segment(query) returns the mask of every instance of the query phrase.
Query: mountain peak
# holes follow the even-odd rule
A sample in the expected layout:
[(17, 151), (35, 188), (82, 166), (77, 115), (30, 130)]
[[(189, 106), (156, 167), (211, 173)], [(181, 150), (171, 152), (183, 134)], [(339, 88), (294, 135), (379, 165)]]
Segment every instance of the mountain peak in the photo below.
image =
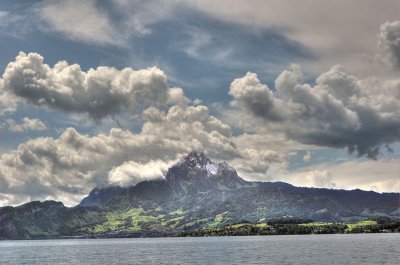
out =
[(200, 166), (204, 166), (211, 163), (211, 160), (202, 152), (196, 152), (194, 151), (190, 153), (182, 160), (189, 166), (192, 167)]
[(224, 161), (218, 164), (218, 172), (227, 172), (236, 173), (236, 170), (225, 161)]
[(166, 176), (167, 182), (171, 184), (174, 188), (174, 190), (178, 190), (186, 193), (188, 191), (201, 191), (203, 192), (217, 189), (226, 190), (231, 190), (249, 186), (250, 184), (238, 176), (236, 170), (226, 162), (217, 163), (212, 161), (203, 153), (195, 152), (191, 152), (177, 164), (171, 168), (169, 170)]

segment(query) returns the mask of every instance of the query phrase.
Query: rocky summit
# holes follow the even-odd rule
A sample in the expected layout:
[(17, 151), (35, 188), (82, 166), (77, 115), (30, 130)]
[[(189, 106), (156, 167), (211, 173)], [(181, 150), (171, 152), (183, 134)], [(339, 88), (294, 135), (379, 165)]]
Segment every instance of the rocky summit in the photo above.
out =
[(395, 218), (400, 217), (400, 212), (398, 203), (399, 193), (380, 193), (358, 190), (341, 190), (297, 187), (281, 182), (253, 182), (242, 179), (237, 173), (235, 169), (225, 162), (217, 163), (212, 161), (203, 153), (192, 152), (175, 165), (170, 168), (163, 179), (144, 181), (132, 187), (118, 187), (96, 188), (75, 207), (65, 207), (62, 203), (52, 201), (27, 203), (17, 207), (0, 207), (0, 239), (27, 239), (73, 237), (132, 237), (176, 235), (202, 229), (223, 227), (228, 225), (246, 222), (257, 223), (264, 223), (277, 218), (297, 218), (315, 221), (340, 222), (376, 217)]

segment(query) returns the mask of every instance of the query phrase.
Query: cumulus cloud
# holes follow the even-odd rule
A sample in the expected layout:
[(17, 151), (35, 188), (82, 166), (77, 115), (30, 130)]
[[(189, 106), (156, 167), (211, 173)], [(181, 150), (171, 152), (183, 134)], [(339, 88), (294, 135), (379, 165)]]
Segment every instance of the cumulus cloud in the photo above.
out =
[[(74, 205), (95, 186), (118, 185), (126, 186), (133, 185), (143, 180), (153, 179), (162, 177), (167, 169), (181, 156), (193, 150), (206, 152), (212, 159), (229, 161), (238, 171), (240, 176), (252, 180), (284, 180), (299, 185), (308, 185), (322, 187), (335, 187), (336, 183), (340, 188), (344, 181), (337, 182), (336, 176), (331, 170), (315, 169), (313, 174), (293, 172), (283, 175), (287, 166), (286, 156), (292, 152), (310, 147), (285, 138), (283, 134), (270, 133), (260, 134), (250, 134), (246, 133), (236, 136), (232, 136), (231, 128), (210, 114), (206, 106), (190, 106), (183, 104), (178, 104), (165, 111), (152, 107), (145, 110), (142, 115), (144, 122), (142, 129), (139, 133), (133, 133), (127, 130), (112, 128), (109, 133), (91, 136), (82, 134), (71, 128), (66, 129), (58, 138), (40, 137), (20, 144), (16, 150), (8, 151), (0, 157), (0, 201), (3, 205), (10, 204), (18, 204), (28, 200), (45, 199), (63, 200), (67, 205)], [(380, 185), (380, 181), (375, 181), (373, 186), (387, 189), (387, 183)]]
[(144, 123), (139, 133), (133, 133), (125, 129), (113, 128), (107, 134), (102, 133), (92, 136), (82, 134), (69, 127), (57, 138), (39, 137), (20, 144), (16, 150), (8, 151), (0, 157), (0, 193), (3, 197), (3, 204), (16, 204), (31, 200), (44, 199), (52, 199), (61, 200), (68, 205), (74, 205), (95, 186), (102, 187), (109, 185), (133, 186), (141, 181), (163, 177), (167, 169), (181, 156), (193, 151), (203, 151), (212, 159), (218, 161), (226, 160), (234, 166), (241, 177), (251, 180), (261, 180), (272, 179), (268, 171), (281, 169), (286, 167), (285, 153), (301, 148), (299, 144), (274, 135), (246, 135), (232, 136), (231, 128), (210, 114), (206, 105), (190, 106), (181, 104), (170, 107), (166, 112), (151, 106), (142, 113)]
[(230, 127), (209, 114), (208, 108), (204, 106), (175, 105), (166, 112), (152, 107), (143, 112), (144, 123), (141, 131), (135, 134), (127, 130), (112, 128), (108, 134), (100, 134), (92, 136), (81, 134), (72, 128), (66, 129), (58, 138), (42, 137), (32, 139), (19, 145), (17, 149), (6, 152), (0, 158), (0, 194), (7, 195), (7, 204), (17, 204), (29, 200), (50, 198), (64, 201), (69, 205), (76, 203), (94, 187), (119, 184), (124, 185), (131, 185), (145, 179), (152, 179), (159, 176), (181, 155), (187, 154), (191, 151), (203, 151), (216, 160), (231, 159), (240, 155), (231, 137)]
[(392, 22), (387, 22), (381, 25), (379, 35), (379, 46), (382, 52), (383, 52), (383, 56), (386, 60), (397, 68), (400, 68), (400, 21), (396, 21)]
[(261, 83), (257, 77), (255, 73), (248, 72), (244, 77), (236, 79), (232, 82), (230, 87), (229, 94), (235, 99), (230, 103), (234, 106), (237, 106), (249, 111), (257, 116), (265, 117), (270, 120), (275, 121), (281, 119), (280, 114), (275, 105), (276, 105), (273, 93), (268, 87), (267, 85)]
[(11, 94), (10, 93), (6, 93), (3, 88), (4, 88), (4, 82), (0, 77), (0, 116), (7, 114), (5, 113), (15, 112), (17, 108), (17, 98)]
[(17, 123), (15, 120), (11, 119), (7, 119), (5, 122), (6, 127), (7, 126), (9, 131), (16, 132), (23, 132), (24, 130), (22, 126), (18, 124)]
[[(253, 72), (232, 81), (229, 93), (232, 97), (230, 123), (245, 131), (236, 131), (233, 137), (231, 127), (209, 113), (209, 109), (198, 100), (190, 101), (181, 88), (168, 88), (165, 74), (158, 67), (136, 70), (129, 68), (119, 70), (112, 67), (103, 67), (82, 71), (79, 65), (61, 61), (52, 66), (45, 64), (42, 56), (35, 53), (21, 53), (7, 67), (0, 81), (0, 115), (15, 110), (19, 102), (72, 113), (85, 114), (96, 120), (126, 112), (141, 115), (144, 123), (139, 133), (115, 128), (106, 133), (89, 136), (68, 127), (58, 138), (42, 137), (23, 142), (15, 150), (7, 151), (0, 157), (0, 204), (14, 204), (34, 199), (59, 199), (71, 205), (77, 202), (94, 186), (117, 185), (129, 186), (146, 179), (159, 178), (178, 157), (193, 150), (206, 152), (213, 159), (229, 161), (243, 178), (255, 180), (286, 180), (298, 185), (325, 187), (355, 187), (368, 188), (367, 181), (380, 190), (398, 190), (398, 176), (392, 177), (399, 170), (395, 160), (388, 164), (350, 164), (342, 164), (345, 170), (340, 174), (326, 164), (324, 168), (311, 168), (306, 172), (290, 172), (284, 176), (278, 174), (288, 167), (288, 156), (300, 150), (309, 150), (302, 160), (309, 161), (314, 148), (323, 146), (347, 149), (375, 159), (380, 147), (400, 140), (400, 79), (384, 80), (377, 78), (361, 79), (349, 73), (341, 66), (335, 66), (310, 82), (299, 65), (293, 65), (278, 76), (273, 87), (263, 84)], [(341, 4), (336, 2), (316, 4), (314, 0), (289, 6), (275, 1), (258, 1), (253, 6), (235, 0), (228, 11), (226, 5), (212, 1), (191, 1), (184, 4), (180, 1), (136, 1), (112, 0), (113, 16), (121, 15), (117, 21), (103, 8), (104, 4), (94, 0), (84, 1), (46, 1), (34, 7), (41, 18), (41, 29), (60, 33), (70, 39), (96, 45), (124, 45), (133, 36), (150, 34), (152, 24), (164, 19), (173, 19), (176, 5), (201, 10), (221, 20), (244, 24), (257, 32), (257, 27), (275, 30), (315, 51), (319, 59), (329, 63), (344, 60), (346, 65), (352, 65), (358, 53), (370, 50), (375, 25), (388, 12), (375, 12), (376, 1), (346, 3), (345, 15)], [(383, 23), (379, 36), (382, 50), (392, 64), (399, 66), (399, 22)], [(45, 129), (46, 125), (39, 120), (26, 118), (21, 121), (7, 119), (4, 124), (13, 132)], [(193, 38), (202, 37), (187, 53), (198, 59), (202, 46), (207, 47), (210, 41), (209, 36), (192, 32)], [(233, 54), (230, 50), (219, 51), (220, 46), (214, 53), (217, 61)], [(10, 12), (0, 12), (0, 21), (12, 21)], [(374, 165), (383, 170), (370, 175), (362, 182), (364, 172), (372, 172)], [(363, 21), (353, 27), (342, 27), (352, 23), (353, 19)], [(311, 65), (319, 70), (324, 63), (313, 61)], [(320, 15), (327, 10), (329, 14), (321, 24)], [(383, 171), (388, 181), (376, 180)], [(342, 41), (354, 37), (356, 31), (359, 38), (351, 42)], [(353, 167), (361, 169), (357, 173), (349, 170)], [(310, 6), (316, 9), (310, 16)], [(355, 12), (356, 8), (362, 8), (364, 12)], [(0, 29), (9, 28), (4, 22)], [(366, 12), (375, 13), (366, 17)], [(385, 3), (385, 10), (391, 7)]]
[[(96, 120), (122, 112), (141, 113), (143, 123), (140, 133), (133, 133), (127, 130), (112, 128), (108, 134), (100, 134), (92, 136), (81, 134), (72, 128), (67, 128), (58, 138), (40, 137), (20, 144), (17, 149), (5, 152), (0, 159), (0, 193), (12, 204), (35, 199), (59, 199), (71, 205), (77, 202), (95, 186), (119, 185), (128, 186), (143, 180), (160, 177), (176, 158), (193, 150), (206, 152), (212, 159), (232, 161), (245, 178), (260, 178), (269, 169), (269, 164), (282, 159), (277, 153), (268, 151), (259, 152), (255, 147), (245, 147), (241, 141), (232, 136), (231, 128), (209, 113), (208, 107), (201, 105), (199, 100), (193, 101), (187, 98), (181, 88), (167, 88), (165, 75), (161, 70), (154, 68), (136, 71), (130, 68), (119, 70), (109, 67), (101, 67), (83, 72), (78, 65), (70, 65), (62, 61), (51, 67), (43, 63), (43, 57), (35, 53), (20, 53), (15, 60), (8, 65), (0, 81), (2, 96), (13, 99), (10, 103), (16, 104), (21, 102), (67, 112), (84, 113)], [(38, 119), (25, 118), (20, 122), (10, 119), (6, 123), (9, 129), (14, 131), (41, 130), (47, 126)], [(244, 162), (251, 158), (253, 162)], [(152, 106), (144, 110), (145, 106)]]
[(47, 129), (47, 127), (41, 120), (37, 119), (31, 119), (27, 117), (24, 117), (21, 124), (18, 124), (15, 120), (11, 119), (7, 119), (5, 123), (10, 131), (14, 132), (33, 131), (42, 131)]
[(121, 187), (133, 186), (142, 181), (147, 180), (158, 179), (162, 179), (165, 175), (167, 171), (172, 165), (173, 163), (160, 160), (155, 161), (151, 160), (146, 163), (138, 163), (134, 161), (126, 161), (121, 165), (117, 167), (113, 167), (108, 174), (108, 182), (113, 185), (123, 186)]
[(31, 119), (27, 117), (24, 117), (22, 121), (23, 121), (22, 127), (26, 130), (39, 131), (46, 130), (47, 128), (47, 126), (39, 119)]
[[(99, 67), (95, 69), (90, 69), (86, 72), (82, 71), (79, 65), (75, 64), (70, 65), (65, 61), (60, 61), (51, 67), (43, 62), (44, 58), (35, 52), (27, 54), (20, 52), (15, 61), (9, 63), (3, 74), (0, 85), (1, 93), (4, 98), (11, 99), (10, 104), (15, 107), (15, 99), (38, 106), (42, 106), (67, 112), (83, 113), (96, 120), (123, 112), (140, 113), (145, 106), (164, 106), (168, 103), (175, 104), (186, 100), (180, 88), (168, 89), (165, 73), (156, 67), (138, 70), (134, 70), (128, 67), (121, 70), (111, 67)], [(3, 105), (7, 103), (2, 101)]]
[(270, 150), (266, 149), (262, 150), (264, 148), (258, 148), (244, 147), (240, 152), (241, 156), (233, 159), (230, 163), (234, 166), (240, 176), (246, 179), (251, 180), (261, 180), (265, 181), (270, 179), (269, 172), (271, 166), (281, 165), (281, 166), (285, 165), (285, 158), (283, 154), (281, 154), (274, 150)]
[(142, 133), (156, 136), (159, 139), (172, 139), (177, 142), (174, 145), (182, 150), (186, 153), (190, 152), (191, 150), (204, 151), (212, 157), (222, 159), (229, 159), (239, 155), (235, 145), (230, 138), (231, 134), (231, 128), (215, 117), (210, 115), (207, 107), (202, 105), (196, 106), (172, 106), (166, 113), (155, 108), (150, 108), (145, 111), (143, 115), (145, 122), (142, 129)]
[(274, 132), (268, 130), (266, 131), (257, 131), (257, 133), (245, 133), (234, 136), (232, 139), (237, 149), (240, 153), (240, 156), (231, 158), (229, 162), (237, 171), (242, 178), (249, 180), (260, 181), (277, 180), (276, 177), (279, 173), (286, 170), (290, 156), (301, 150), (305, 150), (313, 147), (308, 146), (286, 138), (283, 134)]
[[(400, 140), (400, 99), (398, 93), (398, 83), (394, 81), (390, 82), (386, 81), (379, 82), (368, 80), (361, 80), (346, 72), (342, 66), (334, 66), (328, 71), (320, 75), (313, 86), (304, 82), (300, 65), (292, 65), (290, 69), (283, 71), (275, 81), (275, 92), (264, 85), (252, 74), (248, 74), (243, 77), (232, 82), (230, 92), (233, 97), (232, 103), (244, 112), (264, 121), (264, 125), (257, 125), (253, 127), (268, 127), (272, 130), (284, 133), (287, 137), (305, 144), (338, 148), (345, 148), (360, 155), (365, 155), (371, 158), (376, 158), (379, 152), (380, 147)], [(252, 79), (252, 86), (248, 86), (248, 78)], [(276, 120), (276, 112), (282, 118)]]

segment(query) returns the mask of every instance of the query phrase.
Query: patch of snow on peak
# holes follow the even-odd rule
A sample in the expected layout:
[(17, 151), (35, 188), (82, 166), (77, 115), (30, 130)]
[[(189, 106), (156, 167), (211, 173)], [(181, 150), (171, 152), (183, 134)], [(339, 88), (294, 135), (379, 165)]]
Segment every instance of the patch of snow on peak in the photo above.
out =
[(206, 166), (206, 168), (209, 174), (215, 175), (217, 173), (218, 169), (218, 165), (214, 163), (208, 163)]

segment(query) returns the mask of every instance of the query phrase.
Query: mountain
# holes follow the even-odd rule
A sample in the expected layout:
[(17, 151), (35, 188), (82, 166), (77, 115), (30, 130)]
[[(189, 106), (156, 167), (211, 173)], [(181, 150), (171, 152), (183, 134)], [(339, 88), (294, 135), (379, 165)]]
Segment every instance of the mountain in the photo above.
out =
[(202, 153), (193, 152), (169, 169), (164, 179), (144, 181), (134, 186), (125, 188), (120, 187), (96, 188), (76, 207), (68, 208), (61, 203), (52, 201), (40, 202), (32, 202), (16, 207), (0, 207), (0, 239), (50, 238), (82, 236), (88, 237), (95, 236), (107, 237), (130, 236), (157, 236), (174, 235), (184, 232), (207, 228), (216, 228), (231, 224), (242, 222), (260, 223), (277, 218), (300, 218), (317, 221), (340, 221), (357, 220), (374, 217), (400, 217), (398, 201), (399, 193), (380, 193), (358, 190), (340, 190), (296, 187), (282, 182), (250, 182), (239, 177), (235, 169), (225, 162), (215, 163)]

